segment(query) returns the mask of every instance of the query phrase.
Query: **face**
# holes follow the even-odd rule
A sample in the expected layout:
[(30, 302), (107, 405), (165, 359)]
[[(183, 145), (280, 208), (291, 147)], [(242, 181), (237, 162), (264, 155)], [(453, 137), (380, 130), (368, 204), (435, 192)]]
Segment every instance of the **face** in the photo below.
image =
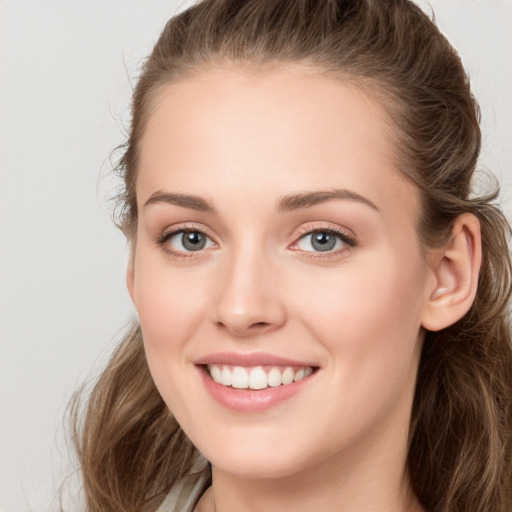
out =
[(278, 71), (244, 72), (228, 68), (206, 71), (168, 86), (158, 96), (141, 142), (140, 164), (136, 187), (139, 216), (132, 266), (128, 274), (128, 285), (140, 318), (149, 367), (160, 393), (188, 436), (217, 469), (235, 474), (268, 477), (284, 476), (324, 464), (358, 464), (368, 451), (392, 459), (406, 435), (422, 338), (421, 324), (428, 279), (415, 226), (419, 211), (417, 190), (397, 171), (391, 127), (379, 106), (349, 84), (332, 81), (301, 68), (288, 67)]

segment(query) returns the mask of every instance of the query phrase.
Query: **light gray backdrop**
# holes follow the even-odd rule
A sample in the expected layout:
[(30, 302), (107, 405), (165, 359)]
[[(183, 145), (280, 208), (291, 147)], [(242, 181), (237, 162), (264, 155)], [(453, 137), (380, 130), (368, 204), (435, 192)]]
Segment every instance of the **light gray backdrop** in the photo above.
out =
[[(70, 396), (79, 383), (104, 361), (123, 327), (133, 314), (123, 281), (126, 255), (123, 237), (112, 226), (106, 197), (116, 186), (110, 174), (109, 152), (122, 141), (130, 94), (130, 77), (135, 77), (141, 58), (147, 54), (167, 18), (185, 3), (177, 0), (44, 0), (0, 0), (1, 173), (0, 192), (0, 512), (48, 511), (57, 487), (68, 470), (61, 418)], [(432, 0), (438, 23), (459, 50), (472, 77), (473, 87), (483, 109), (484, 147), (480, 165), (496, 172), (503, 184), (502, 198), (509, 213), (512, 207), (512, 0)]]

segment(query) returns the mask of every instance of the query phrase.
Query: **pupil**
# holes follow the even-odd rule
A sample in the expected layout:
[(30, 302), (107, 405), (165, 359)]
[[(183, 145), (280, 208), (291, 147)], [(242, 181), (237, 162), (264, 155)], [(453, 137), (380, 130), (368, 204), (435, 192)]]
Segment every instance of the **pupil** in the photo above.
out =
[(195, 232), (187, 232), (182, 234), (182, 243), (184, 248), (191, 251), (195, 251), (200, 250), (205, 247), (206, 239), (201, 233)]
[(332, 250), (335, 246), (336, 242), (336, 238), (330, 234), (326, 232), (318, 232), (313, 234), (312, 241), (312, 245), (315, 250), (320, 251), (325, 251)]

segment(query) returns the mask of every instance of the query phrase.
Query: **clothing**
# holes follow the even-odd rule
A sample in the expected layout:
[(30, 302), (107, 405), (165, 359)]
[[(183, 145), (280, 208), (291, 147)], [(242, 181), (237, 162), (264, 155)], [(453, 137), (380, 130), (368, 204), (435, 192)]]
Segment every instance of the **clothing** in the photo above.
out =
[(193, 512), (196, 504), (203, 492), (207, 481), (210, 477), (210, 473), (207, 462), (204, 458), (200, 457), (196, 462), (192, 470), (192, 474), (182, 478), (175, 483), (156, 512)]
[(156, 512), (193, 512), (195, 506), (205, 483), (206, 478), (202, 475), (198, 476), (192, 477), (184, 477), (175, 484)]

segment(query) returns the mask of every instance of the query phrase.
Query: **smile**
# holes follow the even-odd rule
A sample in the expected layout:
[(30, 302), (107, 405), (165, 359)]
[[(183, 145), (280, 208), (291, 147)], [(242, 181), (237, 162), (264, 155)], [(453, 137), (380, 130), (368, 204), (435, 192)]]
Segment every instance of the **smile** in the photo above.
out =
[(273, 354), (260, 352), (248, 354), (232, 352), (220, 352), (199, 358), (194, 361), (198, 374), (210, 396), (219, 404), (225, 408), (238, 413), (260, 413), (276, 406), (291, 399), (306, 389), (310, 389), (318, 379), (321, 368), (314, 360), (303, 360), (291, 359)]
[(272, 387), (286, 386), (294, 382), (298, 382), (307, 377), (313, 373), (313, 367), (296, 367), (262, 366), (248, 367), (211, 364), (206, 367), (209, 374), (216, 383), (228, 387), (239, 389), (261, 390)]

